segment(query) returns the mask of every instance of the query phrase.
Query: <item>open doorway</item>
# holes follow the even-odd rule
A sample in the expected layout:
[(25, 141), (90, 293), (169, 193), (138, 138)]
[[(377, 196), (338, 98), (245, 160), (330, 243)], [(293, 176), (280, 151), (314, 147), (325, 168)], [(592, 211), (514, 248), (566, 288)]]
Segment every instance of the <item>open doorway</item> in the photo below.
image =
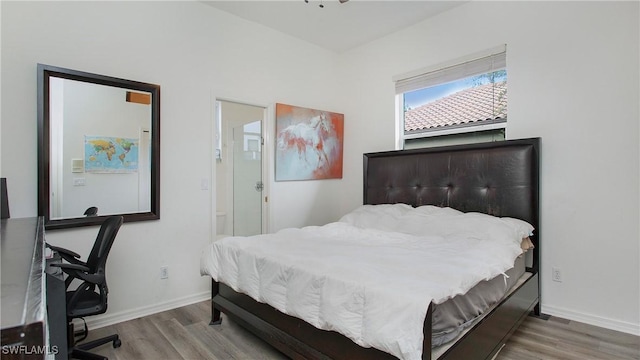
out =
[(266, 107), (257, 106), (222, 100), (216, 100), (216, 144), (215, 148), (216, 184), (216, 234), (218, 238), (226, 236), (246, 236), (264, 233), (265, 204), (267, 197), (264, 185), (263, 167), (264, 157), (264, 127), (266, 112)]

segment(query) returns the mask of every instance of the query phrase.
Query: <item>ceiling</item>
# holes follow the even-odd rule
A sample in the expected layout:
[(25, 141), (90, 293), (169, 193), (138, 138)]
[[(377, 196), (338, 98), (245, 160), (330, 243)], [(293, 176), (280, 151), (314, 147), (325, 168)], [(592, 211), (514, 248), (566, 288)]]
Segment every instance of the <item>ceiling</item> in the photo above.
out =
[[(346, 51), (397, 31), (467, 2), (451, 0), (443, 1), (420, 0), (406, 1), (396, 1), (352, 0), (342, 4), (337, 0), (311, 0), (307, 3), (303, 0), (272, 1), (268, 0), (256, 1), (237, 0), (233, 1), (202, 0), (203, 3), (245, 19), (255, 22), (338, 53)], [(321, 2), (324, 7), (320, 8)]]

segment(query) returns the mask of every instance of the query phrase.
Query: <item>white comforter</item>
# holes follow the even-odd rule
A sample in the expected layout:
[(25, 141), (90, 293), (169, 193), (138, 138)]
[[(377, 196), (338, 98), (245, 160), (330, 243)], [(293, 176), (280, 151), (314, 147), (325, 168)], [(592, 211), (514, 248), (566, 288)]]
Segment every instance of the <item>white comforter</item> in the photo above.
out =
[(505, 272), (521, 252), (520, 241), (533, 230), (530, 225), (518, 220), (492, 217), (487, 215), (426, 206), (415, 209), (405, 205), (365, 205), (348, 214), (338, 222), (319, 227), (282, 230), (274, 234), (245, 237), (231, 237), (215, 242), (204, 250), (201, 259), (201, 274), (206, 275), (277, 309), (282, 312), (302, 319), (318, 328), (340, 332), (361, 346), (378, 348), (402, 359), (420, 359), (422, 354), (423, 324), (429, 302), (441, 303), (459, 294), (463, 294), (480, 281), (490, 279)]

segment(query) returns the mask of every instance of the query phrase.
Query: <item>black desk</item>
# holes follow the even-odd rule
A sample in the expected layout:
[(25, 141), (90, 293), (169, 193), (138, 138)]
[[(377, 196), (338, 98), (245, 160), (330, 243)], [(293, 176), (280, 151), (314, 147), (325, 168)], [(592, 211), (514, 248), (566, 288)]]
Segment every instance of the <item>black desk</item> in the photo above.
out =
[[(61, 274), (50, 275), (46, 273), (44, 230), (44, 223), (42, 218), (1, 219), (0, 226), (1, 288), (1, 351), (2, 359), (40, 359), (54, 357), (65, 360), (67, 356), (66, 333), (66, 307), (64, 301), (64, 283)], [(60, 324), (60, 313), (64, 319)]]
[(57, 267), (51, 267), (50, 264), (55, 263), (61, 263), (62, 259), (55, 251), (46, 260), (46, 298), (49, 335), (49, 343), (57, 348), (55, 355), (56, 360), (68, 360), (66, 304), (66, 291), (63, 272), (61, 268)]

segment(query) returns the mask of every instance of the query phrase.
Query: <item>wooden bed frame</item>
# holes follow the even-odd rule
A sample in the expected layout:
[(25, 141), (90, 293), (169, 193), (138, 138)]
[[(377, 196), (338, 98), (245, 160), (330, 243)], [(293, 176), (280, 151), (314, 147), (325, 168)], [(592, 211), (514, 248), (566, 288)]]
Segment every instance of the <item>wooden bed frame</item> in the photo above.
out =
[[(364, 154), (364, 204), (406, 203), (415, 206), (428, 205), (447, 206), (466, 212), (472, 211), (523, 219), (535, 227), (535, 235), (531, 237), (535, 247), (527, 265), (528, 279), (479, 320), (437, 359), (492, 359), (528, 314), (540, 315), (540, 295), (539, 260), (540, 248), (539, 199), (539, 158), (540, 138), (496, 142), (399, 151)], [(225, 284), (212, 281), (212, 324), (220, 324), (222, 312), (293, 359), (395, 359), (392, 355), (373, 348), (362, 348), (337, 332), (321, 330), (297, 318), (281, 313), (268, 305), (257, 302), (248, 296), (236, 292)], [(431, 341), (432, 303), (428, 309), (424, 324), (423, 359), (431, 359)]]

